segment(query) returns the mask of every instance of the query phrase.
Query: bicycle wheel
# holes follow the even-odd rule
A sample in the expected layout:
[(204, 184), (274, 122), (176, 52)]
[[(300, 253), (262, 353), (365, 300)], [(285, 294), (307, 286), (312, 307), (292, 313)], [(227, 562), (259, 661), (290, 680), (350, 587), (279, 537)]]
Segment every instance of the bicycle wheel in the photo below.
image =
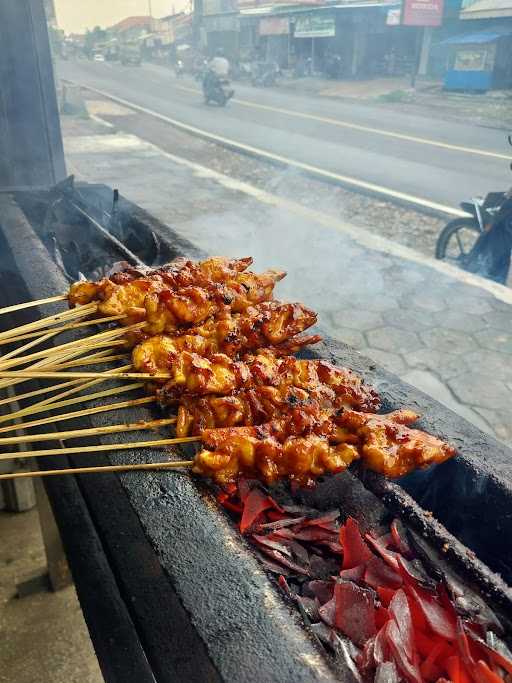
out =
[(436, 244), (435, 257), (438, 259), (454, 263), (458, 265), (463, 265), (481, 232), (478, 224), (475, 219), (469, 218), (460, 218), (449, 222), (443, 229), (439, 236)]

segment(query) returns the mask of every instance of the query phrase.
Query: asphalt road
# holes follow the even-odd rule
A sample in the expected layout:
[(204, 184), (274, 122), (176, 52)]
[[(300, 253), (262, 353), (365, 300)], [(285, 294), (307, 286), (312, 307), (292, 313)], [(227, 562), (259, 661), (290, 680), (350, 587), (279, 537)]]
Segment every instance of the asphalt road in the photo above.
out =
[(375, 107), (286, 92), (278, 88), (263, 89), (235, 83), (236, 96), (225, 108), (205, 107), (196, 82), (188, 78), (177, 80), (169, 69), (150, 64), (139, 67), (124, 67), (118, 64), (81, 61), (60, 62), (57, 67), (60, 77), (94, 88), (187, 125), (285, 159), (353, 180), (377, 185), (384, 193), (405, 193), (425, 202), (431, 202), (456, 208), (461, 200), (505, 187), (510, 183), (509, 170), (512, 153), (502, 130), (403, 113)]

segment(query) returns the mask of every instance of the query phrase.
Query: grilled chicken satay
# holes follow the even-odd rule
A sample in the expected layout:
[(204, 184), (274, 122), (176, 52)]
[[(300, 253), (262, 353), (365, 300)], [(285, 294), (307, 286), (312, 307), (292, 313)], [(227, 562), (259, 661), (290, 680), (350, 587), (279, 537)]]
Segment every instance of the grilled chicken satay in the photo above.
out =
[(303, 346), (320, 341), (320, 336), (298, 337), (298, 333), (303, 331), (316, 322), (316, 314), (301, 304), (291, 304), (272, 301), (252, 307), (244, 314), (235, 315), (229, 314), (218, 320), (214, 319), (208, 321), (203, 325), (179, 336), (155, 335), (139, 343), (133, 350), (132, 357), (134, 367), (142, 372), (156, 373), (169, 370), (173, 363), (174, 356), (182, 351), (190, 351), (206, 356), (221, 352), (233, 357), (239, 354), (265, 347), (275, 343), (274, 353), (283, 355), (289, 354), (291, 349), (297, 350)]
[(420, 417), (412, 410), (398, 410), (385, 415), (372, 415), (348, 410), (333, 418), (340, 428), (337, 433), (338, 439), (356, 445), (367, 467), (372, 470), (393, 478), (403, 476), (415, 470), (444, 462), (456, 454), (456, 449), (434, 436), (408, 426)]
[[(181, 396), (176, 427), (177, 436), (181, 437), (200, 434), (206, 429), (242, 426), (255, 426), (267, 423), (277, 418), (287, 417), (300, 411), (303, 417), (308, 416), (309, 420), (316, 420), (316, 427), (319, 419), (326, 420), (342, 408), (344, 397), (337, 396), (335, 392), (326, 385), (321, 385), (315, 390), (306, 391), (293, 386), (284, 385), (280, 387), (260, 386), (238, 392), (232, 395), (224, 396), (213, 395), (200, 397), (194, 396)], [(330, 441), (338, 441), (336, 434), (338, 429), (334, 423), (323, 423), (329, 427)], [(344, 430), (340, 441), (346, 441)]]
[(192, 395), (229, 394), (256, 386), (293, 386), (310, 391), (325, 385), (333, 390), (342, 399), (344, 407), (373, 412), (380, 408), (380, 400), (376, 392), (364, 383), (356, 374), (345, 368), (339, 368), (321, 360), (304, 360), (289, 356), (280, 358), (267, 351), (251, 357), (245, 362), (234, 360), (223, 354), (216, 354), (207, 359), (196, 353), (185, 351), (175, 357), (171, 370), (172, 377), (159, 391), (159, 398), (164, 403), (186, 394)]
[(271, 298), (275, 283), (286, 275), (280, 271), (269, 271), (260, 275), (242, 271), (249, 264), (247, 259), (233, 261), (218, 259), (211, 259), (201, 264), (188, 263), (165, 270), (150, 271), (146, 274), (133, 277), (132, 273), (121, 273), (97, 282), (79, 282), (72, 285), (68, 297), (70, 305), (85, 304), (95, 300), (100, 301), (98, 311), (104, 316), (127, 315), (122, 324), (130, 324), (147, 319), (150, 334), (173, 331), (180, 325), (199, 325), (212, 315), (224, 310), (243, 311), (251, 305)]
[(285, 421), (276, 421), (256, 427), (242, 427), (205, 430), (202, 435), (204, 448), (196, 455), (193, 471), (204, 476), (208, 476), (223, 486), (233, 482), (241, 475), (259, 478), (270, 484), (279, 479), (286, 478), (296, 481), (302, 485), (311, 485), (317, 477), (329, 472), (334, 473), (343, 471), (359, 456), (356, 448), (350, 444), (344, 443), (332, 446), (327, 437), (312, 432), (304, 436), (300, 429), (294, 434), (293, 418)]
[[(69, 301), (72, 305), (83, 305), (95, 300), (105, 301), (117, 290), (111, 285), (126, 286), (142, 280), (151, 282), (156, 291), (170, 287), (174, 288), (193, 285), (204, 286), (211, 282), (220, 283), (237, 276), (236, 274), (242, 272), (252, 264), (252, 258), (230, 259), (223, 257), (215, 257), (196, 263), (183, 258), (179, 258), (158, 269), (127, 267), (123, 270), (97, 282), (85, 281), (77, 282), (70, 286)], [(127, 291), (137, 295), (129, 286)]]
[(212, 316), (222, 317), (227, 313), (241, 313), (253, 306), (268, 300), (272, 297), (274, 285), (286, 275), (281, 271), (268, 271), (261, 274), (239, 273), (236, 279), (207, 288), (192, 286), (184, 287), (177, 290), (167, 289), (157, 292), (151, 292), (145, 299), (147, 330), (149, 334), (173, 333), (182, 325), (199, 325)]

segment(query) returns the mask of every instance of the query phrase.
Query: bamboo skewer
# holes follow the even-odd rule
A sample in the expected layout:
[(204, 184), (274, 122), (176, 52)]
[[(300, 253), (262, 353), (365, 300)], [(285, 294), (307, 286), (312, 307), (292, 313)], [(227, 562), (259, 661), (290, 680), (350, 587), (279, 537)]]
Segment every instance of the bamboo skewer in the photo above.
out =
[(65, 368), (72, 367), (76, 367), (106, 363), (119, 360), (125, 360), (130, 358), (130, 354), (119, 354), (103, 357), (104, 358), (91, 356), (86, 360), (76, 360), (64, 363), (59, 367)]
[[(61, 364), (65, 361), (76, 358), (89, 350), (86, 346), (85, 348), (80, 347), (78, 349), (64, 353), (61, 353), (55, 357), (42, 359), (26, 369), (27, 370), (37, 369), (37, 368), (46, 370), (59, 369)], [(16, 380), (5, 380), (0, 383), (0, 389), (12, 386), (20, 383), (27, 382), (28, 378), (23, 378)]]
[(159, 429), (176, 423), (177, 417), (147, 421), (143, 421), (98, 427), (78, 429), (58, 432), (52, 432), (10, 437), (0, 438), (0, 445), (8, 445), (20, 443), (32, 443), (40, 441), (63, 441), (68, 439), (79, 438), (90, 436), (98, 436), (122, 432), (141, 431), (155, 429)]
[(0, 480), (10, 480), (22, 478), (36, 478), (50, 476), (73, 475), (80, 474), (107, 473), (137, 471), (145, 471), (172, 470), (182, 468), (188, 468), (193, 466), (193, 460), (188, 460), (184, 461), (176, 461), (119, 465), (73, 468), (54, 470), (40, 470), (29, 472), (20, 472), (0, 475)]
[(15, 337), (21, 334), (35, 330), (51, 326), (60, 322), (82, 317), (93, 314), (98, 309), (98, 304), (94, 303), (78, 307), (74, 309), (70, 309), (61, 313), (37, 320), (36, 321), (15, 327), (0, 333), (0, 339), (5, 339)]
[(37, 300), (35, 300), (5, 307), (0, 309), (0, 315), (28, 308), (46, 304), (53, 303), (61, 301), (66, 301), (68, 297), (66, 293), (66, 295), (59, 295)]
[[(49, 417), (4, 427), (0, 428), (0, 432), (3, 433), (39, 426), (56, 422), (60, 422), (68, 420), (105, 412), (138, 406), (156, 402), (156, 396), (150, 396), (99, 406), (83, 410), (54, 415)], [(48, 406), (48, 409), (53, 409), (53, 406)]]
[(68, 447), (52, 449), (32, 450), (4, 453), (0, 453), (0, 461), (11, 460), (33, 457), (35, 458), (49, 456), (77, 454), (94, 454), (98, 452), (102, 452), (143, 448), (157, 448), (188, 443), (199, 442), (201, 437), (182, 437), (112, 444), (103, 444), (91, 446), (86, 446)]
[[(47, 406), (48, 411), (53, 409), (53, 404), (57, 404), (57, 407), (63, 407), (62, 400), (69, 396), (73, 395), (91, 387), (102, 383), (105, 380), (99, 379), (90, 381), (76, 380), (74, 382), (79, 382), (81, 386), (75, 387), (62, 392), (61, 393), (43, 400), (21, 409), (15, 414), (10, 414), (15, 418), (21, 416), (19, 412), (24, 411), (23, 416), (35, 412), (41, 412), (37, 409), (41, 406)], [(106, 392), (97, 392), (94, 394), (86, 394), (82, 398), (67, 402), (66, 405), (71, 405), (88, 400), (104, 396)], [(121, 388), (117, 387), (118, 391), (115, 393), (124, 393), (133, 390), (133, 386), (129, 385)], [(121, 372), (126, 369), (130, 369), (131, 365), (120, 367), (117, 371)], [(138, 389), (141, 385), (137, 385)], [(0, 422), (2, 421), (0, 416)]]
[[(138, 323), (128, 327), (123, 327), (105, 331), (97, 334), (78, 339), (30, 354), (26, 356), (16, 358), (5, 361), (0, 361), (0, 368), (5, 369), (44, 357), (56, 355), (68, 349), (77, 349), (81, 347), (97, 348), (101, 342), (105, 342), (108, 340), (114, 340), (118, 337), (123, 336), (125, 332), (139, 329), (146, 323)], [(118, 341), (117, 345), (122, 344), (122, 341)]]
[[(84, 322), (64, 324), (58, 327), (57, 330), (59, 333), (84, 327), (96, 325), (120, 320), (126, 317), (125, 315), (118, 315), (116, 316), (112, 316), (89, 320)], [(30, 339), (41, 336), (45, 334), (41, 329), (37, 331), (0, 340), (0, 346), (14, 343), (28, 339)]]
[[(96, 380), (91, 382), (87, 382), (83, 380), (73, 380), (47, 387), (42, 388), (20, 394), (15, 394), (4, 399), (0, 400), (0, 406), (44, 394), (52, 393), (61, 389), (68, 387), (77, 387), (76, 392), (81, 391), (95, 384), (101, 383), (102, 380)], [(62, 364), (62, 367), (70, 367), (74, 364), (79, 365), (85, 365), (91, 362), (99, 363), (102, 362), (108, 362), (130, 356), (121, 355), (108, 356), (109, 350), (92, 355), (76, 361), (70, 361)], [(50, 397), (44, 401), (45, 404), (55, 401), (68, 395), (73, 392), (63, 392), (53, 397)], [(122, 369), (130, 369), (132, 365), (127, 365)], [(41, 402), (33, 405), (39, 405)]]
[(125, 379), (130, 380), (137, 379), (146, 381), (171, 379), (172, 375), (160, 373), (153, 374), (147, 373), (122, 373), (115, 375), (111, 373), (87, 372), (53, 372), (33, 370), (22, 370), (18, 371), (0, 371), (0, 378), (19, 378), (60, 379), (82, 379), (105, 378), (114, 377), (120, 379)]
[[(19, 418), (37, 414), (43, 412), (52, 411), (58, 408), (65, 407), (101, 398), (129, 392), (142, 387), (141, 383), (134, 383), (123, 387), (116, 387), (109, 389), (57, 402), (53, 401), (43, 401), (10, 414), (6, 415), (0, 416), (0, 422), (12, 421)], [(27, 424), (21, 424), (15, 425), (12, 427), (18, 429), (24, 428)], [(5, 428), (0, 428), (0, 432), (8, 430)]]

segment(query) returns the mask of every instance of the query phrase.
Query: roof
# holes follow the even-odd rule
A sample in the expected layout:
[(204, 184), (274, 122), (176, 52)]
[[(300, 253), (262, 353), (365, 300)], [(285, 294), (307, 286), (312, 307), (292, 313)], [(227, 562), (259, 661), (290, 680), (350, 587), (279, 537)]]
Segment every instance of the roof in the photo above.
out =
[(152, 22), (152, 18), (149, 16), (131, 16), (133, 17), (128, 17), (122, 20), (116, 24), (110, 27), (110, 30), (121, 32), (134, 28), (138, 27), (143, 28), (150, 26)]
[(451, 37), (441, 42), (442, 45), (453, 45), (476, 44), (486, 44), (491, 43), (502, 37), (512, 35), (512, 29), (507, 30), (501, 30), (484, 31), (476, 33), (469, 33)]
[(343, 9), (386, 8), (395, 7), (399, 7), (401, 3), (397, 0), (386, 0), (380, 1), (370, 0), (368, 3), (363, 1), (359, 2), (350, 2), (326, 5), (324, 4), (320, 6), (303, 4), (301, 6), (288, 4), (278, 5), (270, 5), (244, 9), (239, 10), (242, 17), (278, 15), (281, 14), (292, 14), (306, 12), (313, 12)]
[(482, 19), (495, 18), (512, 17), (512, 0), (478, 0), (465, 7), (460, 13), (460, 19), (468, 20), (471, 19)]

